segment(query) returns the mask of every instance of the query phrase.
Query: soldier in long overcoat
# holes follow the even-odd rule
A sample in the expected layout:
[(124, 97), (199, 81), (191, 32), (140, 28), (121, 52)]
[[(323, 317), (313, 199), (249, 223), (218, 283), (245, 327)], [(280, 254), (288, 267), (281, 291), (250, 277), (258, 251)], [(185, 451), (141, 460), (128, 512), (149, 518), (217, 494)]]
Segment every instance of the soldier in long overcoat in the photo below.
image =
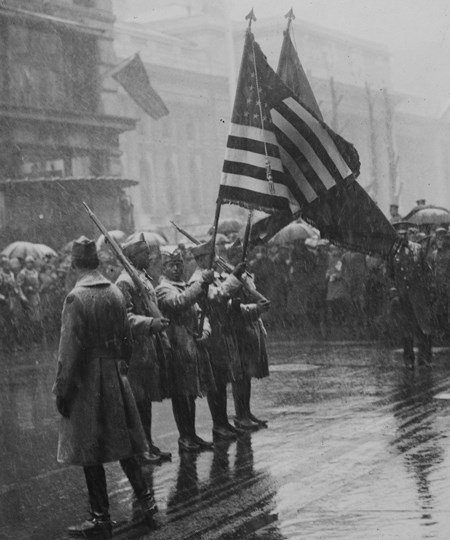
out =
[(83, 466), (91, 508), (92, 517), (80, 525), (69, 528), (69, 534), (88, 537), (96, 535), (111, 536), (112, 523), (109, 514), (109, 505), (103, 464), (119, 460), (140, 502), (147, 522), (152, 525), (152, 516), (157, 510), (152, 492), (147, 485), (135, 456), (149, 450), (134, 398), (126, 376), (127, 367), (132, 351), (132, 338), (123, 297), (118, 288), (100, 274), (95, 242), (82, 237), (73, 243), (72, 263), (77, 273), (77, 281), (74, 289), (69, 293), (64, 302), (56, 379), (53, 388), (58, 410), (62, 416), (60, 420), (57, 458), (60, 463)]
[(409, 241), (407, 223), (401, 222), (395, 224), (400, 239), (400, 243), (397, 250), (393, 253), (388, 262), (388, 274), (392, 280), (394, 287), (391, 293), (391, 315), (398, 325), (398, 329), (401, 335), (403, 344), (403, 353), (405, 364), (413, 370), (415, 359), (413, 345), (414, 337), (417, 337), (418, 351), (418, 361), (419, 365), (431, 366), (432, 356), (432, 293), (431, 295), (432, 278), (431, 269), (424, 248), (419, 244)]
[[(211, 336), (209, 343), (212, 365), (216, 389), (209, 392), (207, 398), (213, 422), (213, 436), (217, 439), (230, 440), (236, 438), (236, 429), (230, 424), (227, 413), (227, 384), (242, 378), (242, 367), (235, 326), (232, 321), (232, 297), (237, 294), (241, 286), (239, 280), (233, 275), (220, 274), (215, 272), (214, 281), (209, 285), (207, 295), (202, 305), (210, 322), (211, 328)], [(202, 273), (208, 266), (211, 250), (211, 240), (190, 249), (197, 263), (198, 268), (191, 277), (190, 283), (197, 283), (201, 281)], [(235, 271), (240, 275), (244, 270), (244, 266)]]
[(161, 451), (159, 447), (154, 444), (152, 438), (152, 402), (160, 402), (169, 396), (168, 385), (168, 364), (170, 352), (170, 345), (165, 330), (169, 322), (159, 311), (155, 290), (146, 271), (150, 261), (150, 249), (145, 239), (138, 239), (124, 245), (123, 252), (137, 270), (140, 278), (147, 291), (147, 298), (152, 305), (148, 307), (142, 297), (140, 291), (126, 270), (122, 271), (116, 282), (126, 301), (127, 311), (133, 337), (133, 350), (128, 373), (128, 378), (135, 397), (150, 450), (149, 454), (144, 456), (147, 462), (158, 462), (171, 459), (171, 453)]
[(163, 272), (159, 285), (155, 288), (160, 310), (170, 321), (167, 332), (172, 348), (171, 364), (170, 369), (172, 405), (176, 424), (179, 431), (179, 451), (196, 451), (212, 448), (212, 444), (198, 437), (195, 428), (195, 401), (197, 397), (202, 397), (214, 388), (214, 381), (206, 342), (210, 334), (210, 327), (206, 318), (200, 336), (200, 308), (198, 303), (205, 294), (205, 286), (213, 280), (213, 272), (205, 271), (200, 282), (189, 285), (183, 281), (184, 264), (182, 255), (178, 249), (174, 253), (162, 252)]
[[(267, 421), (257, 418), (251, 411), (251, 379), (268, 377), (269, 373), (268, 355), (266, 345), (266, 338), (267, 334), (261, 316), (269, 310), (270, 302), (263, 298), (256, 303), (251, 299), (250, 295), (244, 288), (240, 286), (239, 295), (232, 301), (233, 309), (231, 320), (236, 332), (242, 371), (242, 376), (236, 380), (232, 382), (232, 387), (236, 416), (236, 425), (241, 428), (248, 429), (256, 429), (260, 427), (267, 427)], [(238, 266), (239, 262), (242, 258), (242, 248), (232, 246), (228, 251), (228, 258), (231, 264)], [(250, 288), (256, 289), (253, 279), (248, 273), (243, 276)]]

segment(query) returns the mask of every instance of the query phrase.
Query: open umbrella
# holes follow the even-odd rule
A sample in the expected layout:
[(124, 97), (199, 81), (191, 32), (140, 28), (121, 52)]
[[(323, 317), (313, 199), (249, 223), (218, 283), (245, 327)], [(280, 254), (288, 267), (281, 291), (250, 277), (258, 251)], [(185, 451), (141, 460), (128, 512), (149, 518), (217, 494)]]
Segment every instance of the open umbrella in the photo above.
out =
[(319, 238), (319, 231), (305, 222), (303, 221), (297, 221), (289, 224), (279, 231), (270, 241), (270, 243), (277, 244), (285, 244), (293, 242), (297, 240), (305, 240), (309, 238)]
[(144, 234), (144, 238), (149, 245), (158, 245), (162, 246), (167, 244), (167, 241), (159, 234), (155, 232), (144, 231), (142, 232), (136, 232), (130, 235), (126, 240), (126, 242), (138, 240)]
[(38, 259), (43, 259), (46, 255), (57, 256), (57, 253), (51, 248), (43, 244), (34, 244), (30, 242), (24, 241), (16, 241), (6, 247), (1, 253), (5, 255), (9, 258), (17, 258), (24, 259), (28, 256), (32, 256)]
[[(124, 242), (126, 238), (126, 234), (122, 231), (118, 230), (111, 230), (113, 231), (108, 231), (109, 234), (114, 240), (120, 244), (120, 243)], [(103, 235), (104, 234), (100, 235), (96, 242), (96, 246), (98, 251), (99, 251), (107, 247), (105, 236)]]
[(404, 220), (417, 225), (429, 225), (450, 224), (450, 210), (446, 209), (447, 208), (431, 205), (417, 207), (412, 210), (403, 218)]
[(57, 255), (56, 251), (54, 250), (50, 247), (44, 244), (34, 244), (35, 246), (42, 255), (41, 258), (47, 256), (52, 257), (56, 257)]

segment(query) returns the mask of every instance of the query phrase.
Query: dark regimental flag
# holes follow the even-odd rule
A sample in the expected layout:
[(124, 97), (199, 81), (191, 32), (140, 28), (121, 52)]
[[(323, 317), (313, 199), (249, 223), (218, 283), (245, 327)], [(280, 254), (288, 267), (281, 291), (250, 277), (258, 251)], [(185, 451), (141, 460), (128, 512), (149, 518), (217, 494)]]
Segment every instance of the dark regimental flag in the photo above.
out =
[[(345, 182), (338, 182), (320, 201), (304, 207), (302, 213), (303, 217), (314, 223), (324, 236), (337, 243), (348, 246), (360, 251), (385, 255), (389, 253), (396, 239), (396, 233), (389, 222), (369, 195), (355, 179), (359, 173), (359, 159), (356, 149), (346, 140), (323, 124), (343, 158), (352, 170), (354, 174)], [(283, 81), (317, 119), (323, 122), (323, 117), (288, 31), (285, 31), (277, 72)], [(275, 228), (267, 224), (270, 230)]]
[[(352, 145), (333, 132), (281, 79), (271, 68), (251, 32), (247, 33), (233, 112), (231, 131), (228, 142), (218, 200), (273, 212), (289, 212), (293, 215), (300, 214), (320, 230), (323, 236), (352, 248), (367, 252), (388, 253), (395, 240), (395, 232), (385, 217), (355, 180), (360, 166), (358, 154)], [(358, 211), (362, 205), (364, 212)]]
[(169, 111), (161, 98), (151, 85), (147, 72), (138, 53), (118, 66), (111, 75), (114, 79), (118, 81), (136, 103), (140, 107), (149, 115), (156, 120), (170, 113)]
[(277, 73), (282, 80), (294, 93), (319, 119), (323, 120), (323, 117), (307, 77), (291, 39), (289, 30), (284, 30), (284, 36), (277, 69)]

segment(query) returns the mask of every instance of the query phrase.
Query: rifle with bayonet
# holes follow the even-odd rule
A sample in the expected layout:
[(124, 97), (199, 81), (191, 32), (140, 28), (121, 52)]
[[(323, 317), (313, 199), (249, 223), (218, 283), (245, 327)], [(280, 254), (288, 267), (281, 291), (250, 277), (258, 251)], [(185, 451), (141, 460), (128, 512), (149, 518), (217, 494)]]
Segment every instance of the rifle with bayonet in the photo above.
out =
[[(82, 202), (89, 216), (104, 236), (118, 259), (130, 276), (134, 284), (137, 288), (140, 294), (146, 309), (148, 316), (155, 318), (162, 318), (163, 316), (156, 302), (151, 297), (151, 293), (141, 278), (138, 271), (124, 254), (121, 248), (115, 240), (85, 202)], [(155, 334), (157, 342), (162, 342), (165, 344), (161, 348), (162, 351), (167, 350), (170, 346), (167, 336), (163, 331)]]
[[(256, 289), (252, 288), (246, 280), (240, 279), (239, 280), (245, 290), (255, 301), (262, 300), (268, 301), (261, 293), (259, 293)], [(216, 256), (215, 261), (220, 268), (225, 272), (231, 274), (234, 270), (233, 266), (226, 261), (220, 256)], [(197, 239), (184, 229), (173, 221), (171, 223), (176, 229), (193, 243), (197, 245), (201, 244), (201, 241)]]

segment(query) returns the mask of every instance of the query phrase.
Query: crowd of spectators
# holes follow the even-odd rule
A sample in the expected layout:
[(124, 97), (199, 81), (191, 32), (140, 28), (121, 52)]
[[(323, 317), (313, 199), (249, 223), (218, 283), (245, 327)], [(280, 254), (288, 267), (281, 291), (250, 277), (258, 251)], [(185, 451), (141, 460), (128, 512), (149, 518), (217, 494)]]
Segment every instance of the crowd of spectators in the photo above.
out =
[[(265, 316), (265, 324), (269, 330), (293, 331), (308, 339), (385, 339), (394, 331), (390, 318), (390, 294), (392, 283), (388, 273), (387, 261), (375, 255), (365, 255), (336, 246), (321, 238), (306, 238), (287, 243), (271, 243), (251, 249), (247, 259), (247, 270), (253, 274), (257, 289), (271, 301), (271, 308)], [(0, 256), (0, 347), (12, 350), (32, 347), (58, 338), (63, 300), (75, 284), (69, 254), (63, 252), (56, 256), (49, 256), (39, 259), (29, 256), (22, 259)], [(99, 252), (101, 272), (114, 283), (121, 270), (120, 265), (107, 247)], [(435, 233), (426, 238), (427, 257), (432, 264), (438, 249), (450, 255), (449, 233), (445, 232), (436, 242)], [(226, 259), (228, 250), (234, 241), (233, 236), (218, 234), (215, 253)], [(196, 267), (189, 245), (179, 244), (185, 255), (185, 279), (189, 279)], [(159, 281), (160, 269), (160, 248), (154, 245), (150, 272), (156, 285)], [(440, 306), (436, 315), (437, 326), (443, 327), (448, 324), (448, 308), (440, 293), (437, 302)], [(440, 263), (435, 269), (436, 279), (435, 290), (446, 288), (447, 272)], [(409, 239), (423, 243), (424, 234), (413, 230)]]

